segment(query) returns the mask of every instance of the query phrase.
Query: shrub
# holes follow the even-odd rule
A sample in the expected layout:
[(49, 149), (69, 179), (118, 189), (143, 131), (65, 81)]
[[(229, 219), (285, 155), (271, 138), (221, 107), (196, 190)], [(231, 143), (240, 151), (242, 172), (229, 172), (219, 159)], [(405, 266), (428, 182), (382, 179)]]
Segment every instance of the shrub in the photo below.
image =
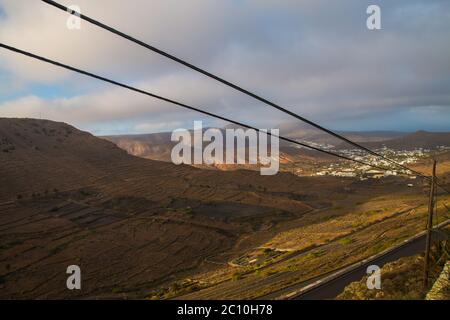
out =
[(343, 238), (339, 240), (339, 243), (343, 245), (347, 245), (353, 243), (354, 241), (353, 239), (349, 238)]
[(119, 288), (116, 287), (112, 289), (111, 292), (117, 294), (115, 293), (120, 293), (123, 291), (121, 290), (123, 289)]
[(237, 272), (232, 275), (232, 279), (233, 281), (237, 281), (241, 279), (242, 279), (242, 274), (241, 274), (238, 272)]

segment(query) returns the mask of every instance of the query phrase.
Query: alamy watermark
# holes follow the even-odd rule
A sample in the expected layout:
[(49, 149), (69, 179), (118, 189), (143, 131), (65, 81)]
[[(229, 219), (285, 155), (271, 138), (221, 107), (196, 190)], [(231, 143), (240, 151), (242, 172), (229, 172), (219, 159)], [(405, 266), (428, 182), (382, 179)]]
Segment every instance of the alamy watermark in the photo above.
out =
[(79, 266), (75, 265), (71, 265), (67, 267), (66, 272), (66, 273), (71, 275), (66, 279), (66, 285), (67, 289), (72, 290), (80, 290), (81, 288), (81, 270)]
[[(368, 16), (366, 21), (366, 25), (369, 30), (381, 30), (381, 9), (379, 5), (372, 4), (367, 7), (366, 12), (369, 16)], [(81, 8), (77, 5), (71, 5), (67, 7), (67, 11), (71, 16), (67, 20), (66, 25), (69, 30), (77, 30), (81, 29), (81, 21), (82, 23), (81, 14)]]
[[(201, 121), (194, 121), (194, 128), (193, 132), (183, 128), (177, 129), (172, 132), (171, 141), (179, 142), (173, 148), (171, 154), (171, 159), (174, 164), (205, 164), (209, 165), (218, 164), (249, 164), (254, 165), (261, 164), (260, 171), (262, 175), (275, 175), (279, 169), (279, 129), (266, 130), (242, 129), (243, 128), (221, 130), (212, 128), (203, 131), (203, 126)], [(223, 130), (226, 133), (224, 138)]]
[(366, 272), (368, 276), (366, 284), (368, 289), (371, 290), (375, 289), (380, 290), (381, 288), (381, 270), (379, 266), (375, 265), (371, 265), (367, 268)]
[(366, 13), (369, 15), (366, 21), (366, 25), (369, 30), (380, 30), (381, 28), (381, 8), (377, 5), (371, 5), (367, 7)]
[(81, 10), (79, 6), (75, 5), (71, 5), (67, 7), (67, 12), (71, 15), (67, 18), (66, 25), (69, 30), (77, 30), (81, 29), (81, 20), (82, 22), (81, 15)]

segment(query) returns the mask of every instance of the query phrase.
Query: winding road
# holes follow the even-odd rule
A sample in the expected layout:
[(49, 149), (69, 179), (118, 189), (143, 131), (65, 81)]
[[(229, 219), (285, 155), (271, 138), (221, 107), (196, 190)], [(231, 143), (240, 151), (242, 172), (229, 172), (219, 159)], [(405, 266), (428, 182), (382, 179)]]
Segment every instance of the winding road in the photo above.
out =
[[(386, 263), (394, 261), (402, 257), (409, 256), (423, 252), (425, 247), (425, 231), (424, 231), (401, 244), (386, 250), (376, 255), (358, 262), (342, 269), (312, 283), (305, 285), (305, 283), (299, 284), (298, 288), (292, 288), (292, 292), (281, 297), (282, 298), (292, 300), (313, 300), (332, 299), (342, 292), (347, 285), (354, 281), (360, 280), (366, 273), (367, 267), (371, 265), (376, 265), (381, 268)], [(450, 224), (450, 219), (434, 227), (433, 240), (440, 240), (445, 239), (446, 235), (438, 230)]]

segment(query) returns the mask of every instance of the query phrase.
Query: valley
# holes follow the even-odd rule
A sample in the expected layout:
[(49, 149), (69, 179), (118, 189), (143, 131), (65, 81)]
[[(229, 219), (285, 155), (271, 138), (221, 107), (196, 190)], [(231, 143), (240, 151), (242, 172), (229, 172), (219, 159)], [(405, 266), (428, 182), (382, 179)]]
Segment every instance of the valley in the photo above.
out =
[[(280, 298), (292, 286), (304, 283), (400, 242), (424, 229), (428, 188), (428, 183), (417, 176), (410, 188), (410, 179), (401, 175), (362, 180), (349, 177), (296, 175), (286, 170), (274, 176), (261, 176), (256, 170), (208, 170), (185, 165), (177, 166), (165, 161), (146, 159), (129, 154), (112, 143), (63, 123), (32, 119), (2, 119), (0, 123), (1, 150), (0, 155), (0, 294), (1, 298), (34, 299), (80, 298), (117, 299), (212, 299), (237, 299)], [(81, 291), (70, 291), (65, 288), (66, 268), (72, 264), (80, 265), (84, 284)], [(444, 179), (450, 172), (448, 155), (441, 151), (438, 174)], [(444, 205), (450, 198), (439, 193), (438, 220), (448, 218), (448, 212)], [(329, 161), (324, 158), (315, 159), (314, 154), (305, 152), (299, 156), (312, 161)], [(425, 157), (413, 165), (418, 169), (427, 168), (429, 159)]]

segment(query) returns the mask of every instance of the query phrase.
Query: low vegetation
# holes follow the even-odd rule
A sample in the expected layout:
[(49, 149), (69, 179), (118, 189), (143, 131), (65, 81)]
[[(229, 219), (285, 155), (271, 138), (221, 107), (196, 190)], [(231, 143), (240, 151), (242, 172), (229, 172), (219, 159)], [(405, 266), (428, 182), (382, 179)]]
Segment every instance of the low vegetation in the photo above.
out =
[[(381, 280), (382, 286), (380, 290), (367, 288), (367, 276), (363, 277), (360, 281), (351, 283), (345, 289), (337, 298), (339, 300), (417, 300), (424, 299), (428, 293), (428, 289), (424, 291), (423, 282), (423, 255), (413, 255), (415, 256), (405, 257), (393, 262), (387, 264), (381, 268)], [(450, 258), (447, 253), (450, 246), (445, 242), (433, 248), (432, 254), (430, 276), (430, 283), (433, 284), (440, 274), (446, 261)], [(447, 298), (450, 299), (450, 294)]]

